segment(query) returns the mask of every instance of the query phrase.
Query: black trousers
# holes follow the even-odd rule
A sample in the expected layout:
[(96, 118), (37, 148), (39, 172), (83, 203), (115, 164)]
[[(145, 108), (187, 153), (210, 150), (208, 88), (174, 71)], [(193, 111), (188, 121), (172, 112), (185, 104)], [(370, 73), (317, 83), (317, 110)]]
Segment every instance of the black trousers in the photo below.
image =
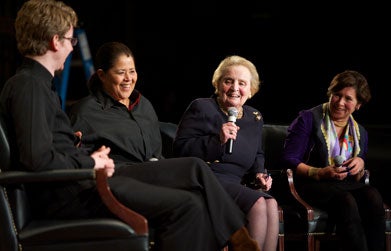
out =
[(313, 205), (326, 210), (331, 218), (336, 222), (336, 231), (341, 243), (342, 250), (367, 251), (383, 251), (385, 243), (385, 229), (383, 201), (381, 196), (377, 189), (371, 186), (356, 182), (350, 181), (317, 181), (310, 184), (304, 184), (300, 189), (300, 194)]
[(176, 158), (138, 164), (121, 165), (117, 167), (114, 176), (109, 179), (110, 188), (115, 196), (124, 204), (146, 217), (152, 228), (156, 229), (156, 245), (159, 250), (176, 251), (205, 251), (220, 250), (227, 242), (230, 236), (237, 230), (245, 225), (245, 216), (222, 187), (209, 167), (201, 159), (190, 157), (185, 158)]

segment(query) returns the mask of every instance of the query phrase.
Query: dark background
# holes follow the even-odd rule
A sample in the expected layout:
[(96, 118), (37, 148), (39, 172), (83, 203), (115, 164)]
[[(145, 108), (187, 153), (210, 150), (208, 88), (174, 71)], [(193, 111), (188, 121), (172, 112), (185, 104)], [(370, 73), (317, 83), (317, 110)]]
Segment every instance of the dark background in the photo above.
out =
[[(189, 103), (196, 98), (210, 96), (214, 91), (211, 84), (212, 75), (219, 62), (228, 55), (236, 54), (246, 57), (257, 66), (262, 82), (260, 92), (247, 102), (261, 111), (266, 123), (288, 124), (294, 119), (299, 111), (327, 101), (326, 90), (334, 75), (346, 69), (358, 70), (367, 77), (373, 96), (372, 100), (353, 116), (369, 130), (369, 157), (367, 163), (371, 171), (371, 183), (378, 187), (387, 201), (391, 203), (389, 188), (391, 171), (391, 134), (390, 101), (391, 43), (390, 32), (391, 16), (387, 1), (322, 0), (314, 1), (250, 0), (204, 0), (176, 1), (118, 0), (104, 1), (66, 0), (78, 13), (81, 28), (85, 28), (92, 56), (103, 42), (120, 41), (128, 45), (135, 54), (139, 79), (136, 88), (152, 101), (161, 121), (177, 123)], [(13, 24), (16, 13), (24, 0), (2, 0), (0, 4), (0, 87), (15, 71), (20, 62), (20, 57), (16, 49), (13, 31)], [(75, 63), (71, 70), (68, 92), (68, 103), (87, 95), (86, 82), (82, 66), (76, 64), (81, 53), (76, 46), (73, 55)]]
[[(236, 54), (246, 57), (257, 66), (262, 82), (260, 92), (247, 102), (261, 111), (267, 123), (288, 123), (296, 116), (298, 111), (326, 101), (326, 91), (329, 83), (334, 75), (346, 69), (358, 70), (367, 77), (374, 98), (355, 115), (356, 119), (365, 125), (391, 126), (391, 120), (388, 114), (390, 106), (388, 98), (391, 45), (389, 36), (391, 16), (387, 11), (385, 1), (314, 1), (307, 3), (298, 1), (254, 0), (227, 1), (221, 0), (175, 1), (128, 1), (110, 0), (104, 4), (97, 1), (64, 0), (78, 12), (81, 27), (85, 29), (92, 55), (102, 43), (115, 40), (126, 43), (135, 54), (139, 80), (136, 88), (152, 101), (161, 120), (177, 123), (186, 106), (196, 97), (209, 97), (214, 91), (211, 84), (212, 75), (219, 62), (226, 56)], [(20, 61), (13, 36), (13, 20), (19, 7), (25, 1), (3, 0), (1, 5), (1, 84), (12, 74)], [(87, 94), (82, 68), (72, 67), (67, 97), (72, 101)], [(74, 53), (75, 60), (80, 53), (76, 46)]]

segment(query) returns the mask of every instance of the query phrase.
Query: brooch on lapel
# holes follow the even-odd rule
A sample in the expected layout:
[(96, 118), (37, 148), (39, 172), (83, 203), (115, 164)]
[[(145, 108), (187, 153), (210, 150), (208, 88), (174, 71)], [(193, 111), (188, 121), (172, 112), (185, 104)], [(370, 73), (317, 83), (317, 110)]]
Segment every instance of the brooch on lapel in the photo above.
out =
[(253, 113), (255, 117), (255, 121), (260, 121), (262, 118), (261, 114), (258, 112), (253, 112)]

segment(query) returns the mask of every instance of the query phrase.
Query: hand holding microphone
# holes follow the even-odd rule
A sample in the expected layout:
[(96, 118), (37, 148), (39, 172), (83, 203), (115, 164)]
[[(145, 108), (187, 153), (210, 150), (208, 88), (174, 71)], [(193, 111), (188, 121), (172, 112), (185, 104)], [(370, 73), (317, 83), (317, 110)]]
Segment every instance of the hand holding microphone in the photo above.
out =
[(346, 160), (345, 157), (342, 156), (342, 155), (338, 155), (334, 157), (334, 161), (335, 167), (341, 167), (344, 161)]
[(363, 159), (359, 157), (355, 157), (351, 158), (347, 161), (345, 157), (343, 156), (335, 156), (334, 159), (335, 167), (340, 169), (338, 169), (340, 174), (341, 173), (346, 173), (348, 177), (349, 176), (356, 176), (360, 178), (363, 176), (364, 172), (364, 167), (365, 165)]
[(349, 167), (343, 166), (343, 164), (346, 160), (346, 158), (345, 157), (341, 155), (338, 155), (334, 157), (334, 165), (336, 169), (337, 169), (339, 173), (342, 172), (348, 172), (348, 176), (349, 174), (349, 170), (351, 169), (347, 168)]
[[(227, 111), (228, 115), (228, 122), (233, 122), (231, 123), (235, 124), (237, 116), (238, 116), (238, 110), (234, 107), (229, 107)], [(227, 152), (230, 154), (232, 154), (233, 150), (233, 141), (235, 141), (231, 138), (229, 138), (227, 144)], [(230, 134), (232, 134), (231, 131)]]

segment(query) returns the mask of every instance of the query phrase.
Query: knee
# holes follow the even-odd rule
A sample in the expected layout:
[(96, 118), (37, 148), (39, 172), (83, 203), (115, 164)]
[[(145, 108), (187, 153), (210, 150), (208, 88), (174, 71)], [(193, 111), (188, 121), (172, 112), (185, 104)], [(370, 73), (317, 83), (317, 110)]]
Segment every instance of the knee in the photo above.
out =
[(377, 207), (383, 207), (383, 199), (381, 195), (376, 188), (372, 187), (369, 187), (372, 189), (368, 189), (367, 197), (369, 202), (374, 206)]
[(203, 213), (205, 209), (204, 200), (198, 196), (197, 195), (189, 194), (191, 195), (187, 196), (186, 197), (183, 201), (182, 205), (185, 210), (189, 210), (189, 212), (193, 212), (195, 214), (203, 214)]
[(264, 212), (262, 213), (266, 212), (267, 209), (267, 205), (264, 197), (260, 197), (253, 205), (251, 208), (251, 212), (255, 212), (259, 213)]
[(278, 211), (278, 204), (276, 200), (277, 199), (271, 198), (265, 200), (267, 205), (268, 210)]
[(213, 173), (211, 169), (207, 163), (203, 160), (197, 157), (188, 157), (186, 158), (187, 164), (187, 169), (192, 170), (189, 172), (193, 173), (197, 175), (204, 175), (211, 176)]
[(374, 212), (379, 215), (384, 216), (385, 212), (384, 211), (383, 199), (381, 195), (376, 188), (372, 187), (370, 188), (372, 189), (368, 189), (366, 206), (371, 210)]
[(205, 228), (209, 223), (210, 218), (207, 210), (203, 200), (196, 195), (192, 194), (188, 194), (184, 195), (181, 195), (178, 199), (177, 203), (174, 208), (170, 213), (169, 217), (171, 221), (180, 224), (189, 224), (195, 228)]
[(277, 201), (273, 198), (269, 198), (265, 199), (263, 196), (256, 201), (251, 209), (251, 212), (264, 213), (275, 215), (278, 215), (278, 205)]
[(194, 168), (196, 169), (203, 168), (201, 169), (205, 168), (210, 169), (206, 162), (200, 158), (191, 156), (192, 157), (186, 157), (182, 158), (182, 161), (187, 163), (186, 164), (187, 168)]
[(205, 161), (200, 158), (196, 157), (189, 157), (189, 160), (195, 165), (201, 167), (209, 167)]

